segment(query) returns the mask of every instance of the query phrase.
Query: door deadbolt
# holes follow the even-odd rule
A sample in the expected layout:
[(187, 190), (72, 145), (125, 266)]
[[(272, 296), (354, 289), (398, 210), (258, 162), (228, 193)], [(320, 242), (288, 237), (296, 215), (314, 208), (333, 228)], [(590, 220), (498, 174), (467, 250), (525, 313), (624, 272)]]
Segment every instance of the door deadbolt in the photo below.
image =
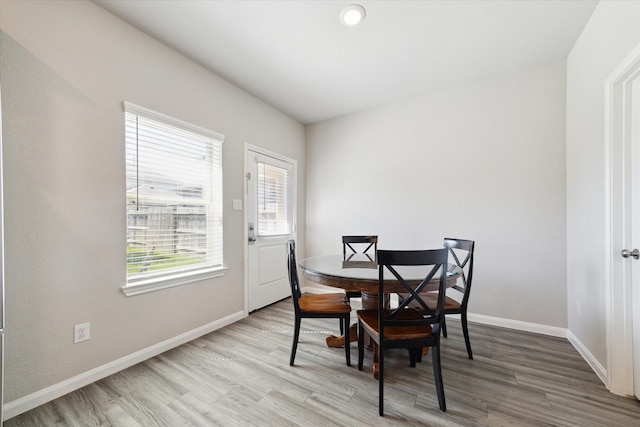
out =
[(255, 228), (253, 223), (249, 223), (248, 226), (248, 239), (249, 243), (252, 243), (256, 241), (255, 230)]
[(621, 256), (625, 258), (633, 257), (635, 259), (639, 259), (640, 257), (640, 251), (637, 249), (633, 249), (632, 251), (626, 250), (628, 249), (623, 249), (621, 252)]

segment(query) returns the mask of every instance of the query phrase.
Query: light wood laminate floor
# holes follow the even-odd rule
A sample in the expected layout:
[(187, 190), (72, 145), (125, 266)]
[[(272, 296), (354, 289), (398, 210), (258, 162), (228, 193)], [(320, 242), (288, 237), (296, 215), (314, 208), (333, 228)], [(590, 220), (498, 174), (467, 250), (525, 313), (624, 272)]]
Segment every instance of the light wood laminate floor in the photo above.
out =
[(338, 320), (303, 319), (295, 367), (288, 366), (293, 322), (293, 308), (290, 298), (252, 314), (248, 318), (207, 335), (6, 421), (6, 426), (377, 426), (640, 426), (640, 402), (611, 394), (567, 340), (470, 323), (474, 360), (468, 360), (458, 320), (450, 319), (448, 323), (449, 337), (442, 342), (442, 362), (447, 411), (443, 413), (439, 409), (432, 377), (431, 357), (427, 356), (416, 368), (409, 368), (407, 351), (399, 350), (386, 352), (385, 417), (378, 417), (378, 384), (371, 374), (372, 352), (365, 354), (365, 372), (357, 371), (357, 345), (352, 343), (352, 367), (344, 365), (344, 349), (327, 348), (325, 336), (338, 330)]

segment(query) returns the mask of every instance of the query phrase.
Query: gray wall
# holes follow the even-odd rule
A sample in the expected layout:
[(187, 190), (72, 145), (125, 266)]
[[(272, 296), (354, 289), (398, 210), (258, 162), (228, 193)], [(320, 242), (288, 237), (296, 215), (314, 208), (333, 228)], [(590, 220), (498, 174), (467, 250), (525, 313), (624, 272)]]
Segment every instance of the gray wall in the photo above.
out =
[(379, 248), (428, 248), (441, 246), (444, 236), (477, 240), (476, 265), (470, 308), (471, 313), (566, 329), (565, 134), (565, 61), (560, 60), (373, 110), (312, 125), (307, 127), (307, 255), (317, 255), (339, 251), (341, 234), (379, 234)]
[[(607, 366), (605, 258), (610, 254), (605, 254), (605, 143), (605, 81), (623, 59), (640, 41), (640, 2), (616, 1), (606, 1), (599, 4), (567, 59), (567, 175), (568, 315), (570, 331), (602, 366)], [(581, 316), (576, 306), (579, 300), (581, 304)]]
[[(304, 126), (136, 30), (90, 2), (68, 1), (2, 1), (0, 9), (0, 68), (4, 135), (6, 234), (6, 297), (7, 305), (5, 402), (10, 402), (156, 344), (244, 310), (244, 212), (232, 210), (232, 198), (243, 199), (244, 142), (248, 142), (298, 160), (300, 178), (297, 188), (304, 189)], [(120, 288), (125, 282), (125, 251), (126, 243), (123, 102), (125, 100), (224, 134), (224, 211), (225, 263), (229, 268), (225, 277), (126, 298)], [(91, 340), (73, 345), (73, 324), (91, 322)], [(299, 197), (299, 235), (304, 236), (304, 197)]]

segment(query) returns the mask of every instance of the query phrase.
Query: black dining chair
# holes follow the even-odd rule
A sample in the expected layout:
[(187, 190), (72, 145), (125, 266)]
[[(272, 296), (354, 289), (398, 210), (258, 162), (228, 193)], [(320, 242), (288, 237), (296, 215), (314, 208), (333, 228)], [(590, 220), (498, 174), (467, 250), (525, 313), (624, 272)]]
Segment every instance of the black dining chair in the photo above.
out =
[[(377, 252), (379, 274), (378, 285), (379, 295), (388, 294), (389, 280), (398, 282), (404, 289), (407, 296), (393, 309), (385, 307), (383, 298), (379, 298), (378, 310), (357, 310), (358, 322), (358, 369), (363, 370), (364, 348), (364, 337), (366, 333), (375, 343), (374, 347), (377, 351), (379, 392), (379, 415), (384, 416), (384, 395), (385, 361), (384, 354), (386, 349), (401, 348), (409, 349), (411, 367), (416, 367), (416, 361), (421, 359), (422, 348), (431, 347), (434, 380), (440, 409), (445, 412), (446, 407), (440, 360), (440, 332), (444, 314), (444, 295), (445, 291), (448, 249), (444, 248), (433, 250), (401, 251), (381, 250)], [(418, 285), (409, 282), (400, 273), (404, 266), (425, 266), (424, 278)], [(435, 309), (430, 308), (422, 298), (421, 293), (432, 279), (438, 282), (438, 296)], [(420, 306), (421, 310), (409, 307), (414, 302)]]
[(351, 307), (344, 293), (310, 294), (302, 295), (297, 270), (297, 265), (295, 251), (295, 241), (290, 239), (287, 243), (288, 247), (288, 272), (291, 289), (294, 308), (294, 328), (293, 341), (290, 360), (290, 366), (293, 366), (295, 358), (299, 337), (302, 318), (336, 318), (340, 320), (341, 331), (344, 331), (346, 364), (351, 365), (350, 353), (349, 320), (350, 319)]
[[(343, 254), (344, 261), (348, 261), (358, 254), (363, 254), (374, 263), (376, 259), (378, 236), (376, 235), (352, 235), (350, 236), (342, 236)], [(362, 296), (361, 292), (355, 291), (347, 291), (346, 294), (349, 301), (353, 298), (358, 298)]]
[[(444, 247), (448, 249), (450, 257), (448, 258), (455, 260), (456, 265), (462, 270), (462, 274), (454, 286), (447, 288), (447, 292), (453, 291), (457, 293), (456, 300), (447, 295), (444, 302), (444, 311), (445, 317), (449, 314), (460, 314), (461, 324), (466, 347), (469, 359), (473, 359), (467, 323), (467, 310), (473, 275), (474, 254), (475, 242), (471, 240), (458, 239), (452, 238), (444, 238)], [(433, 293), (426, 293), (423, 297), (431, 309), (435, 308), (438, 296)], [(446, 318), (442, 325), (442, 333), (445, 338), (447, 337)]]

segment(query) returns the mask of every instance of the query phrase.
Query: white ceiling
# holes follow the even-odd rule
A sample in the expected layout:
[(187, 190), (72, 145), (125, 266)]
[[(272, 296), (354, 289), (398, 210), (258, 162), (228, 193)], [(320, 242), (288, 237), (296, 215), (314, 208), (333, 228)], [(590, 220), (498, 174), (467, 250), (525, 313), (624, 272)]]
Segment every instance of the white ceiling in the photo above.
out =
[(229, 81), (303, 123), (308, 124), (394, 102), (452, 86), (567, 56), (598, 2), (582, 0), (430, 1), (358, 1), (367, 11), (365, 20), (357, 27), (344, 27), (339, 20), (340, 9), (358, 0), (337, 1), (161, 0), (93, 0), (99, 5)]

